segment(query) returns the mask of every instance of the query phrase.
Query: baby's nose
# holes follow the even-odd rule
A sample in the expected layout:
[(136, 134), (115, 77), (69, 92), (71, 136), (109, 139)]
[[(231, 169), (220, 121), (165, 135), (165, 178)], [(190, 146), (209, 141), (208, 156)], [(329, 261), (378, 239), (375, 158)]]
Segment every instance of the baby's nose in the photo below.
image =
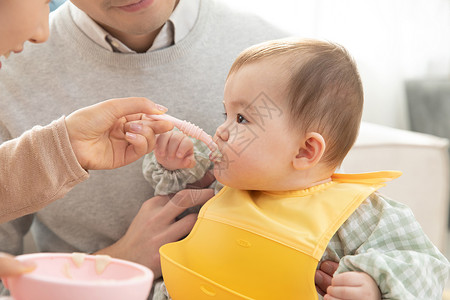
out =
[(229, 132), (226, 127), (224, 122), (224, 124), (223, 124), (217, 128), (216, 133), (215, 135), (220, 139), (225, 142), (228, 141), (229, 137)]

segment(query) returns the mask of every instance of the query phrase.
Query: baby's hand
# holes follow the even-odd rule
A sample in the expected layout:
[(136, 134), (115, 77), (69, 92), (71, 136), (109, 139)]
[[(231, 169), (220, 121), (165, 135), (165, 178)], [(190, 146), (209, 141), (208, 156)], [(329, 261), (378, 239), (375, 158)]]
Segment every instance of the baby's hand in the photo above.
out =
[(193, 142), (186, 136), (182, 133), (177, 131), (173, 131), (160, 134), (157, 138), (154, 153), (155, 157), (160, 164), (164, 167), (169, 170), (173, 170), (187, 168), (191, 168), (195, 166), (194, 149)]
[(343, 300), (341, 299), (350, 300), (356, 299), (375, 300), (381, 300), (381, 294), (379, 289), (376, 283), (371, 276), (366, 273), (360, 272), (347, 272), (336, 275), (332, 280), (331, 286), (329, 286), (327, 290), (327, 294), (324, 296), (324, 300)]

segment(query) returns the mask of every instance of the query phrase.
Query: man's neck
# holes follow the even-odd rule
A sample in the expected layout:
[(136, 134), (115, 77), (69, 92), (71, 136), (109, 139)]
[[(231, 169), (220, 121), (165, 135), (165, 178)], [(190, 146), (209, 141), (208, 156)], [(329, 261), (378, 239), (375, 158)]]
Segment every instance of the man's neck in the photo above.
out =
[(129, 48), (139, 53), (145, 53), (152, 45), (160, 31), (162, 27), (150, 33), (145, 34), (141, 35), (135, 35), (125, 34), (121, 32), (107, 26), (99, 24), (101, 26), (107, 31), (114, 37), (119, 40)]
[[(158, 29), (146, 34), (138, 35), (134, 35), (125, 33), (115, 29), (103, 24), (97, 22), (100, 26), (112, 35), (112, 36), (120, 41), (130, 49), (135, 51), (138, 53), (144, 53), (148, 51), (152, 46), (156, 38), (160, 32), (164, 25), (163, 23)], [(180, 0), (175, 1), (174, 9), (172, 10), (172, 14), (178, 5)]]

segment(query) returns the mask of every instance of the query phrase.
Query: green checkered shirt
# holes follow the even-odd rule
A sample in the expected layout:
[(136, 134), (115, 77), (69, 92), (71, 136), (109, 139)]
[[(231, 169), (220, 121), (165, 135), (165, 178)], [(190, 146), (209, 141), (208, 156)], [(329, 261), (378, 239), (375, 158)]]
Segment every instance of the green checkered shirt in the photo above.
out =
[(336, 274), (351, 271), (360, 271), (369, 274), (377, 283), (381, 291), (382, 299), (421, 300), (442, 300), (442, 293), (448, 278), (450, 270), (449, 262), (431, 242), (415, 219), (413, 213), (406, 205), (393, 201), (378, 193), (374, 193), (360, 205), (357, 209), (338, 230), (329, 243), (321, 261), (328, 260), (339, 262), (339, 267)]

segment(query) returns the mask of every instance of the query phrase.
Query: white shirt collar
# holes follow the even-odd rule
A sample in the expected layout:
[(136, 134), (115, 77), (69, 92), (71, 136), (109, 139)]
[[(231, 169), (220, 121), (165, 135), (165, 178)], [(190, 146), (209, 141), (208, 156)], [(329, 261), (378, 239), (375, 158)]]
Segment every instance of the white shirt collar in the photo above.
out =
[[(164, 48), (177, 43), (187, 36), (190, 31), (193, 28), (199, 12), (200, 0), (180, 0), (177, 6), (171, 15), (169, 19), (163, 26), (161, 30), (156, 37), (152, 45), (147, 52)], [(96, 43), (107, 50), (125, 53), (136, 53), (120, 41), (112, 36), (95, 22), (88, 15), (73, 4), (69, 3), (72, 17), (76, 25), (91, 39)]]

